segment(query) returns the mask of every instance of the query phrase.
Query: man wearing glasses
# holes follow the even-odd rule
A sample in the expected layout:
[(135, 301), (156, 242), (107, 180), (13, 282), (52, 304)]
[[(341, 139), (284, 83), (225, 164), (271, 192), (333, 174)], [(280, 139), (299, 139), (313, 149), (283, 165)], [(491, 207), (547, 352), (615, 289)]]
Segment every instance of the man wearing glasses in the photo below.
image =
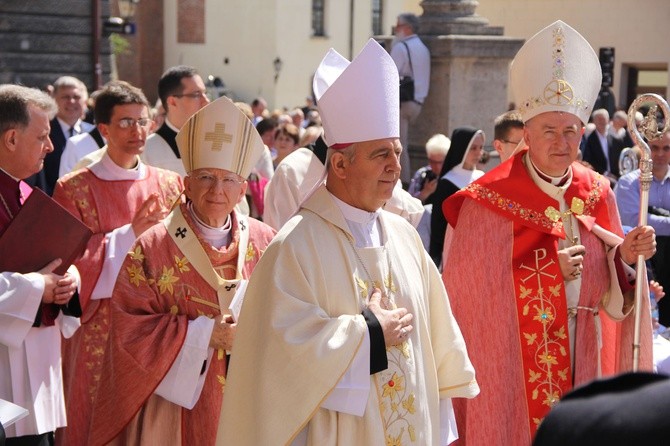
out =
[(126, 257), (114, 289), (111, 316), (114, 322), (109, 335), (109, 346), (101, 378), (105, 385), (100, 388), (94, 411), (90, 437), (94, 444), (178, 444), (215, 445), (219, 414), (224, 395), (229, 352), (234, 349), (236, 323), (233, 297), (244, 292), (246, 281), (275, 233), (269, 226), (239, 213), (233, 208), (245, 195), (247, 184), (245, 180), (265, 148), (250, 120), (227, 98), (220, 98), (198, 112), (184, 126), (176, 138), (187, 175), (184, 180), (187, 202), (175, 208), (165, 220), (140, 236)]
[(516, 111), (508, 111), (498, 116), (494, 121), (494, 134), (493, 147), (499, 155), (501, 163), (505, 161), (511, 157), (523, 139), (524, 122), (521, 115)]
[(82, 280), (80, 296), (83, 314), (81, 320), (82, 326), (74, 336), (65, 342), (63, 349), (64, 386), (69, 417), (68, 427), (57, 434), (62, 444), (89, 444), (88, 436), (90, 416), (99, 380), (110, 324), (110, 298), (122, 261), (137, 237), (164, 217), (181, 195), (182, 180), (176, 173), (145, 165), (139, 158), (153, 123), (149, 118), (149, 105), (141, 90), (125, 82), (110, 82), (100, 91), (95, 106), (95, 119), (101, 133), (107, 140), (106, 150), (102, 158), (85, 168), (69, 174), (58, 180), (53, 198), (86, 224), (94, 232), (82, 257), (75, 263), (81, 274)]
[(142, 161), (149, 165), (166, 169), (179, 173), (183, 177), (186, 173), (183, 167), (176, 141), (177, 133), (190, 117), (210, 102), (206, 94), (206, 89), (203, 81), (195, 69), (189, 66), (180, 65), (168, 69), (162, 76), (158, 84), (158, 95), (166, 111), (166, 117), (164, 123), (147, 139), (145, 151), (141, 155)]

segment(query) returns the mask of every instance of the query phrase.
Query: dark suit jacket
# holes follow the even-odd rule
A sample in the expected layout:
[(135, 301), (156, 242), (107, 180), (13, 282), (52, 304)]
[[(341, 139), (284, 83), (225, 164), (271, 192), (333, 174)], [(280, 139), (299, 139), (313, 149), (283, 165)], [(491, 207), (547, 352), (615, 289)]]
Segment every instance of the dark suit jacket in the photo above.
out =
[(50, 153), (45, 157), (43, 170), (45, 183), (43, 188), (38, 183), (38, 186), (51, 196), (59, 175), (59, 167), (62, 154), (67, 141), (68, 136), (64, 135), (62, 129), (56, 117), (50, 121), (51, 130), (49, 136), (54, 147), (54, 151)]
[(583, 160), (591, 164), (594, 170), (602, 174), (608, 169), (617, 179), (620, 175), (619, 166), (619, 156), (624, 147), (623, 141), (620, 139), (608, 134), (607, 136), (609, 160), (609, 170), (600, 141), (595, 130), (583, 141), (582, 152)]
[(667, 419), (670, 406), (670, 381), (667, 376), (648, 373), (630, 373), (603, 380), (595, 381), (568, 394), (553, 408), (540, 425), (533, 446), (590, 446), (595, 445), (624, 446), (639, 445), (650, 446), (670, 444), (670, 424)]

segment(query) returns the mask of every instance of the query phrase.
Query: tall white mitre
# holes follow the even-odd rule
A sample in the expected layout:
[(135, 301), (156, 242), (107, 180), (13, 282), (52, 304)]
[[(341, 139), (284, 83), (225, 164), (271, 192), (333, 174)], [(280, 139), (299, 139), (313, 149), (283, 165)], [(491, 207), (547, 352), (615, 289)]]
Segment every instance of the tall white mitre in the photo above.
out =
[(316, 71), (313, 82), (313, 87), (324, 130), (323, 138), (330, 148), (343, 148), (353, 143), (386, 138), (399, 137), (399, 77), (396, 65), (388, 53), (374, 39), (370, 39), (358, 55), (350, 62), (336, 51), (331, 48), (325, 56)]
[(244, 178), (248, 177), (263, 152), (265, 147), (260, 136), (251, 122), (228, 97), (221, 97), (201, 109), (189, 119), (176, 136), (176, 140), (185, 169), (187, 173), (200, 168), (215, 168), (224, 169), (235, 173)]
[(540, 31), (528, 40), (518, 52), (510, 66), (510, 82), (515, 102), (525, 122), (539, 114), (551, 111), (559, 111), (574, 114), (586, 124), (590, 116), (601, 86), (602, 74), (598, 58), (591, 46), (576, 30), (559, 20)]

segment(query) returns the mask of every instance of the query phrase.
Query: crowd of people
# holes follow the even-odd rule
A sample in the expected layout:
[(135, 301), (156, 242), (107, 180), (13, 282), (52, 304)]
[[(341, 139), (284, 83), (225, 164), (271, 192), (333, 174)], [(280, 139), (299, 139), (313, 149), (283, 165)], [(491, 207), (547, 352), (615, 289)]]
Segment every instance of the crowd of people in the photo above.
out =
[[(537, 444), (554, 444), (574, 411), (592, 412), (601, 409), (573, 388), (633, 369), (633, 348), (638, 348), (640, 371), (670, 371), (670, 343), (665, 326), (670, 326), (670, 304), (661, 299), (670, 282), (670, 131), (649, 142), (653, 165), (648, 225), (639, 227), (640, 170), (620, 171), (620, 153), (634, 144), (623, 113), (594, 108), (601, 82), (600, 62), (588, 42), (567, 24), (558, 20), (529, 39), (511, 62), (510, 83), (517, 108), (491, 118), (495, 128), (489, 154), (483, 129), (462, 126), (433, 135), (425, 144), (427, 166), (410, 171), (406, 136), (429, 94), (430, 54), (417, 35), (419, 22), (413, 14), (400, 14), (390, 53), (371, 38), (351, 62), (331, 48), (315, 71), (312, 94), (304, 106), (270, 112), (263, 97), (246, 103), (210, 97), (196, 68), (181, 65), (167, 69), (157, 83), (159, 102), (152, 108), (141, 90), (124, 81), (112, 81), (89, 96), (85, 84), (70, 75), (57, 78), (50, 92), (10, 84), (0, 85), (0, 239), (35, 188), (42, 189), (92, 231), (82, 253), (63, 275), (54, 272), (63, 259), (46, 258), (36, 271), (0, 271), (0, 400), (28, 410), (5, 425), (0, 445), (129, 445), (152, 444), (245, 445), (530, 445), (538, 432)], [(634, 289), (638, 280), (643, 282), (640, 344), (635, 346)], [(631, 401), (644, 392), (624, 378), (614, 379), (612, 388), (631, 388)], [(397, 87), (409, 78), (414, 86), (409, 100)], [(649, 262), (642, 278), (634, 268), (639, 255)], [(644, 385), (663, 386), (663, 379), (645, 377)], [(25, 249), (40, 250), (26, 236)]]

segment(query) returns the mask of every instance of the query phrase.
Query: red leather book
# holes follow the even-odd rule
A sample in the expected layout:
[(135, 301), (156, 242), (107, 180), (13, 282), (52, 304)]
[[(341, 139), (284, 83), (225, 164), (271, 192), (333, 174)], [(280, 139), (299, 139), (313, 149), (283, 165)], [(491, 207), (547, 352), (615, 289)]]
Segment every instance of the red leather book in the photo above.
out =
[(63, 275), (67, 269), (83, 252), (89, 239), (92, 235), (92, 231), (76, 217), (39, 189), (34, 188), (15, 217), (0, 238), (0, 271), (25, 273), (38, 271), (56, 258), (62, 258), (62, 263), (53, 271), (57, 274)]

